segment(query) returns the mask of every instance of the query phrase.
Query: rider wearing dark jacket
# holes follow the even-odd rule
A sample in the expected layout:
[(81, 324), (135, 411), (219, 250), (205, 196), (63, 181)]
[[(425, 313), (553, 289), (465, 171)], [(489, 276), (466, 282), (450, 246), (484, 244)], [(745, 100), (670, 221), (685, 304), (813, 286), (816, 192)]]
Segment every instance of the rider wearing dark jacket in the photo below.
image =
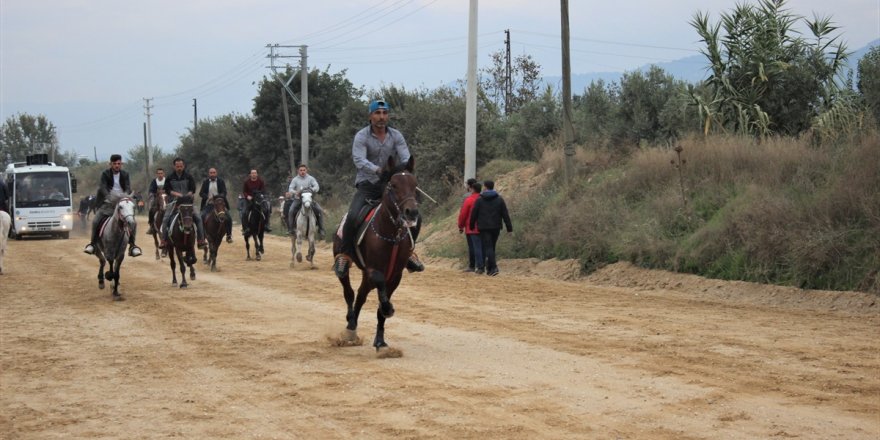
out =
[[(194, 178), (185, 169), (185, 162), (180, 158), (174, 158), (174, 165), (175, 171), (165, 178), (164, 190), (169, 198), (169, 200), (163, 221), (163, 238), (161, 246), (163, 249), (167, 249), (166, 245), (169, 238), (170, 219), (175, 211), (175, 206), (179, 204), (181, 198), (187, 198), (191, 203), (196, 190), (196, 184)], [(198, 246), (201, 250), (206, 247), (206, 242), (204, 236), (204, 229), (199, 212), (193, 209), (193, 222), (197, 230)]]
[[(127, 171), (122, 170), (122, 157), (118, 154), (112, 154), (110, 160), (110, 167), (101, 173), (99, 186), (97, 191), (96, 208), (96, 215), (93, 220), (92, 229), (92, 233), (90, 243), (85, 247), (84, 252), (89, 254), (93, 254), (98, 240), (99, 229), (105, 220), (112, 215), (113, 208), (109, 203), (105, 203), (106, 199), (114, 190), (127, 194), (131, 194), (131, 188), (130, 177)], [(136, 234), (132, 233), (129, 239), (129, 255), (133, 257), (141, 256), (142, 250), (135, 244), (135, 238)]]
[[(217, 176), (217, 170), (214, 168), (209, 168), (208, 175), (203, 181), (199, 193), (201, 200), (201, 205), (200, 207), (203, 219), (208, 214), (208, 210), (213, 206), (213, 197), (222, 197), (228, 209), (229, 205), (227, 195), (227, 191), (224, 179)], [(226, 224), (227, 242), (232, 243), (232, 223), (230, 216)], [(212, 202), (209, 204), (209, 199)]]
[(483, 252), (483, 256), (486, 260), (486, 274), (493, 276), (498, 274), (495, 249), (503, 221), (508, 233), (512, 233), (512, 225), (505, 201), (494, 189), (494, 182), (487, 179), (484, 183), (486, 189), (476, 201), (472, 208), (469, 225), (472, 229), (476, 226), (479, 231)]
[[(247, 229), (247, 220), (254, 193), (258, 191), (265, 193), (265, 182), (259, 177), (256, 169), (251, 169), (248, 178), (244, 181), (242, 192), (246, 201), (244, 208), (241, 212), (241, 220), (243, 233), (246, 233)], [(265, 225), (265, 232), (272, 232), (268, 221), (271, 217), (271, 205), (265, 199), (263, 208), (267, 214), (267, 221)]]

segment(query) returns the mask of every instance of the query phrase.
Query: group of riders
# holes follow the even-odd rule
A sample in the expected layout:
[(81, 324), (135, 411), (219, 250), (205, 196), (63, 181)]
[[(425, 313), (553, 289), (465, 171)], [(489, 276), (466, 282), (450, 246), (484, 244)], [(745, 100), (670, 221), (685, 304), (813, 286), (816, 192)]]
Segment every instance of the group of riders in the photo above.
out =
[[(373, 201), (381, 199), (386, 183), (379, 178), (382, 167), (391, 156), (400, 164), (410, 160), (410, 151), (401, 132), (388, 126), (390, 106), (381, 99), (369, 103), (369, 125), (356, 133), (352, 147), (352, 158), (357, 170), (355, 181), (356, 191), (342, 227), (342, 244), (340, 253), (335, 255), (333, 269), (339, 278), (346, 276), (354, 255), (355, 237), (364, 206)], [(161, 246), (163, 253), (167, 250), (169, 224), (175, 212), (174, 206), (184, 203), (192, 203), (196, 192), (196, 180), (188, 173), (183, 158), (174, 158), (174, 172), (167, 176), (163, 168), (158, 168), (149, 188), (149, 219), (153, 219), (158, 210), (157, 197), (166, 194), (166, 208), (160, 231), (155, 231), (151, 220), (149, 234), (162, 233)], [(110, 167), (101, 174), (96, 203), (96, 215), (93, 221), (91, 240), (83, 251), (93, 255), (102, 224), (112, 215), (114, 207), (109, 203), (109, 195), (114, 192), (131, 194), (131, 185), (129, 173), (122, 169), (122, 156), (114, 153), (110, 159)], [(247, 236), (248, 217), (257, 210), (266, 217), (265, 230), (271, 232), (268, 221), (271, 215), (271, 205), (268, 199), (261, 196), (267, 192), (265, 182), (260, 178), (256, 169), (252, 169), (243, 184), (238, 202), (242, 231)], [(193, 210), (193, 221), (197, 229), (197, 246), (201, 249), (206, 247), (205, 231), (201, 220), (213, 207), (214, 197), (222, 197), (228, 206), (226, 182), (219, 177), (216, 168), (210, 168), (199, 192), (201, 199), (201, 210)], [(304, 191), (319, 192), (318, 181), (308, 173), (308, 168), (305, 164), (298, 166), (296, 175), (291, 176), (285, 195), (284, 212), (289, 234), (293, 233), (296, 215), (301, 206), (301, 195)], [(314, 201), (312, 206), (316, 216), (319, 237), (324, 235), (323, 210)], [(423, 271), (424, 267), (414, 252), (406, 265), (409, 271)], [(142, 255), (142, 251), (135, 243), (135, 234), (131, 234), (129, 241), (129, 256), (136, 257)], [(420, 220), (410, 231), (413, 241), (417, 238), (421, 224)], [(227, 222), (226, 241), (232, 243), (232, 222)], [(255, 198), (260, 199), (261, 206), (253, 206)]]

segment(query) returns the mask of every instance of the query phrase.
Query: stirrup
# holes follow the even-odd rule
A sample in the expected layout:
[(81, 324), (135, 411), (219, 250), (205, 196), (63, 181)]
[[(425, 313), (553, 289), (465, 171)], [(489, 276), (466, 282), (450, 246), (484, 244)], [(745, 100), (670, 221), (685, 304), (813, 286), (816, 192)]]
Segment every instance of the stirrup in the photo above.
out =
[(142, 255), (142, 251), (137, 245), (131, 244), (129, 248), (129, 256), (133, 257), (137, 257)]
[(336, 256), (334, 263), (333, 269), (337, 277), (341, 279), (346, 277), (348, 274), (348, 270), (351, 264), (351, 260), (349, 256), (345, 254), (340, 254)]

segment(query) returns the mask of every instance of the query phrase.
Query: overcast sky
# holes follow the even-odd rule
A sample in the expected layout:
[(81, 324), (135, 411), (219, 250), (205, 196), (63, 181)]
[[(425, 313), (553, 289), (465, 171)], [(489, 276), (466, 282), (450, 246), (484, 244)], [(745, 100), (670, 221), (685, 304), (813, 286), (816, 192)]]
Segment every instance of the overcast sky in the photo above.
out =
[[(0, 116), (5, 119), (18, 113), (43, 114), (58, 127), (62, 151), (75, 151), (104, 161), (114, 152), (124, 153), (143, 142), (144, 98), (153, 98), (152, 143), (170, 153), (193, 121), (193, 98), (197, 99), (199, 120), (231, 113), (249, 114), (258, 81), (269, 73), (266, 44), (308, 45), (309, 67), (336, 72), (347, 69), (347, 78), (368, 90), (391, 84), (409, 88), (432, 88), (466, 78), (469, 0), (139, 0), (1, 0), (0, 5)], [(570, 0), (572, 74), (631, 70), (646, 64), (667, 62), (696, 54), (701, 45), (689, 22), (696, 11), (708, 12), (714, 21), (737, 3), (732, 0), (655, 0), (601, 1)], [(479, 0), (478, 63), (484, 68), (492, 52), (504, 49), (504, 29), (510, 29), (512, 54), (530, 54), (541, 64), (543, 75), (558, 76), (561, 72), (559, 2), (554, 0)], [(880, 38), (880, 0), (789, 0), (786, 7), (794, 13), (808, 18), (831, 15), (851, 51)], [(296, 48), (282, 53), (296, 56)]]

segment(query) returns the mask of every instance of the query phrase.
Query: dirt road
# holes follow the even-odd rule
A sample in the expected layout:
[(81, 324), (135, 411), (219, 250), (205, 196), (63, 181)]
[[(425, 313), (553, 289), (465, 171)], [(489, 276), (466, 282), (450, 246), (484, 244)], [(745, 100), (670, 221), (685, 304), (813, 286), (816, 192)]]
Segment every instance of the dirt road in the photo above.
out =
[(196, 279), (187, 290), (171, 288), (168, 261), (155, 262), (150, 244), (144, 256), (124, 262), (121, 289), (127, 301), (111, 302), (110, 291), (97, 289), (97, 259), (80, 252), (86, 239), (11, 241), (5, 274), (0, 276), (0, 439), (88, 438), (297, 439), (372, 438), (439, 439), (769, 439), (880, 439), (880, 306), (873, 295), (849, 292), (820, 292), (716, 281), (614, 265), (588, 278), (569, 281), (525, 275), (528, 263), (501, 260), (498, 278), (460, 273), (453, 261), (429, 259), (426, 273), (407, 275), (393, 299), (397, 314), (387, 322), (386, 339), (404, 356), (380, 360), (372, 347), (376, 301), (373, 293), (360, 320), (364, 346), (339, 348), (327, 341), (343, 330), (345, 307), (326, 246), (318, 251), (319, 270), (290, 267), (289, 241), (271, 236), (263, 262), (245, 262), (242, 238), (221, 248), (218, 273), (209, 273), (199, 260)]

